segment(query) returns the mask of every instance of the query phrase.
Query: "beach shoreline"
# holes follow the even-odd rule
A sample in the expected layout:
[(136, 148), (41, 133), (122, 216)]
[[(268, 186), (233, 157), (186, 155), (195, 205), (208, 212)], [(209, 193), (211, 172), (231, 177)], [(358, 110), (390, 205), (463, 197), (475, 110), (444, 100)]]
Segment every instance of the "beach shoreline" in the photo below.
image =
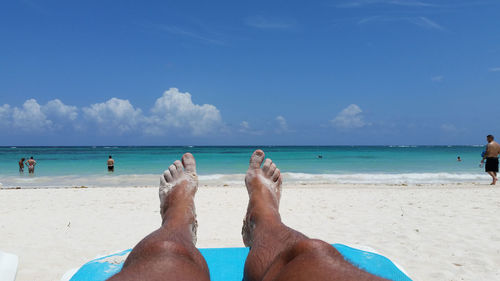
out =
[[(477, 188), (484, 187), (491, 187), (488, 180), (481, 182), (469, 182), (447, 183), (391, 183), (376, 183), (372, 184), (364, 183), (295, 183), (288, 186), (287, 189), (326, 189), (331, 188), (335, 189), (342, 188), (348, 188), (350, 187), (364, 189), (377, 188), (381, 189), (388, 188), (422, 189), (433, 189), (437, 188), (458, 189), (465, 189), (473, 187)], [(8, 191), (9, 190), (33, 190), (74, 189), (118, 189), (122, 188), (139, 189), (156, 189), (158, 186), (150, 185), (138, 185), (121, 187), (119, 186), (97, 186), (76, 185), (72, 186), (30, 186), (26, 187), (16, 186), (0, 186), (0, 190)], [(232, 183), (208, 184), (199, 183), (202, 188), (216, 189), (219, 188), (242, 188), (237, 184)]]
[[(389, 186), (421, 186), (444, 185), (478, 185), (489, 183), (489, 179), (486, 173), (392, 173), (385, 173), (371, 174), (367, 173), (333, 174), (319, 174), (282, 172), (284, 181), (292, 185), (315, 186), (362, 185)], [(96, 188), (131, 187), (156, 187), (159, 183), (159, 174), (134, 174), (126, 175), (108, 173), (110, 174), (50, 176), (28, 175), (4, 176), (0, 178), (0, 189), (13, 189), (20, 188), (24, 189), (33, 188), (77, 188), (81, 187)], [(245, 174), (203, 174), (198, 176), (201, 184), (208, 186), (227, 186), (238, 185), (244, 181)]]
[[(404, 267), (414, 280), (495, 280), (500, 276), (500, 270), (497, 266), (500, 262), (500, 218), (496, 215), (500, 210), (500, 189), (486, 185), (456, 184), (416, 186), (353, 185), (305, 186), (285, 183), (280, 210), (285, 223), (311, 237), (322, 239), (328, 242), (371, 246)], [(7, 189), (0, 190), (0, 205), (2, 209), (0, 220), (0, 249), (20, 255), (20, 265), (17, 280), (57, 280), (69, 269), (79, 266), (95, 257), (133, 247), (139, 240), (159, 226), (160, 222), (158, 193), (156, 188), (113, 187), (115, 188)], [(241, 226), (248, 198), (243, 183), (226, 186), (214, 186), (201, 183), (196, 199), (199, 226), (197, 246), (201, 248), (220, 247), (242, 247)]]

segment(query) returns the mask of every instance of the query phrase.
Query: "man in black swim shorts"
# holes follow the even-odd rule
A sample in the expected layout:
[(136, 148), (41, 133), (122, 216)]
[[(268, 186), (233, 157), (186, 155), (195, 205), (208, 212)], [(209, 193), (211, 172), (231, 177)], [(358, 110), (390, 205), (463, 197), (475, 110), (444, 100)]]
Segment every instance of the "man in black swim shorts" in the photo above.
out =
[(109, 155), (109, 157), (107, 161), (108, 171), (109, 172), (114, 172), (114, 160), (113, 160), (111, 155)]
[(491, 185), (495, 185), (498, 179), (497, 178), (497, 174), (499, 170), (499, 161), (498, 157), (500, 153), (500, 144), (494, 141), (494, 136), (492, 135), (488, 135), (487, 138), (488, 143), (486, 147), (486, 151), (481, 162), (482, 164), (486, 160), (485, 170), (493, 179)]

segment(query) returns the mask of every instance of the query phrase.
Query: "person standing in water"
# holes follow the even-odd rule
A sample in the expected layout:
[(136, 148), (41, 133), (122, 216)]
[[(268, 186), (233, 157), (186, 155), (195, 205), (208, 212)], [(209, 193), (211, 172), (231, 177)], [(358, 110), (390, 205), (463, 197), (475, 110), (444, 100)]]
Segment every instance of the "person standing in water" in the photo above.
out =
[(34, 160), (33, 156), (31, 156), (30, 159), (25, 162), (25, 163), (28, 167), (29, 172), (30, 174), (34, 174), (35, 165), (38, 163)]
[(24, 172), (24, 164), (25, 158), (21, 158), (19, 162), (18, 161), (19, 167), (19, 172), (22, 173)]
[(107, 161), (108, 171), (109, 172), (114, 172), (114, 158), (113, 160), (111, 155), (109, 155), (109, 157)]
[(492, 135), (488, 135), (487, 137), (487, 141), (488, 143), (481, 163), (482, 165), (486, 159), (485, 172), (486, 172), (491, 176), (493, 180), (491, 184), (491, 185), (495, 185), (498, 179), (497, 178), (497, 174), (499, 170), (499, 161), (498, 157), (500, 153), (500, 144), (494, 141), (494, 136)]

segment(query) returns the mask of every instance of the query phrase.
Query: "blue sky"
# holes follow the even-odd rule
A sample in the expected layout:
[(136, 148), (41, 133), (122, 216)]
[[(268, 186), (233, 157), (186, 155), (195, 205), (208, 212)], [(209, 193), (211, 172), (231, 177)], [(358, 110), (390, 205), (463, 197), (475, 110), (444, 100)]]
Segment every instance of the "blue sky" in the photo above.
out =
[(278, 144), (291, 145), (314, 144), (326, 145), (351, 144), (483, 144), (485, 134), (500, 134), (499, 110), (500, 82), (500, 2), (493, 0), (463, 1), (407, 0), (287, 1), (53, 1), (18, 0), (0, 2), (0, 145), (237, 145)]

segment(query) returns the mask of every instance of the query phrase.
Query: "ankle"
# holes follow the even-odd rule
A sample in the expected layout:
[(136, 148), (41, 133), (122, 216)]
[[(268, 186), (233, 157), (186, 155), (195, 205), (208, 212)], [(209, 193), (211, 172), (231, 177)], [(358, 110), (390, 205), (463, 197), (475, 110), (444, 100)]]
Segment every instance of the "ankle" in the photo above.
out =
[(246, 223), (254, 228), (260, 225), (270, 226), (273, 225), (281, 224), (281, 217), (279, 213), (278, 209), (272, 208), (262, 208), (257, 206), (253, 206), (248, 208), (247, 213), (245, 219)]
[(169, 207), (161, 214), (162, 220), (162, 226), (166, 226), (168, 224), (170, 228), (170, 226), (191, 225), (196, 222), (196, 217), (194, 205), (190, 205), (180, 206), (175, 206)]

